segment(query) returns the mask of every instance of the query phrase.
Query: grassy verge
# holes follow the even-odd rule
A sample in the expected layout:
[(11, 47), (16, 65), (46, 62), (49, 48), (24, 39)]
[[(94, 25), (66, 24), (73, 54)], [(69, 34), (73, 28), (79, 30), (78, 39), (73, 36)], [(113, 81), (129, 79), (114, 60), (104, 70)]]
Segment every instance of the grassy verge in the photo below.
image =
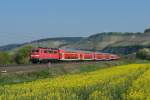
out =
[(0, 75), (0, 85), (7, 84), (26, 82), (35, 80), (40, 79), (47, 78), (51, 78), (62, 75), (69, 74), (77, 74), (81, 73), (94, 71), (100, 69), (108, 68), (114, 66), (127, 64), (134, 63), (146, 63), (149, 61), (137, 60), (132, 61), (130, 60), (120, 60), (116, 61), (102, 61), (89, 64), (82, 64), (72, 65), (74, 64), (70, 65), (65, 65), (61, 66), (61, 65), (57, 67), (52, 67), (48, 69), (37, 72), (24, 73), (20, 74), (11, 74), (7, 73), (3, 74)]

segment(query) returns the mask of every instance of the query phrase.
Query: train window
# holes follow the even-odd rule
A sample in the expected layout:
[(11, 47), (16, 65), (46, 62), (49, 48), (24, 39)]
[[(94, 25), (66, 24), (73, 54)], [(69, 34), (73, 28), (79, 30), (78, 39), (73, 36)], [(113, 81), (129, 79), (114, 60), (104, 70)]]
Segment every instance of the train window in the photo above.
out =
[(32, 52), (39, 52), (39, 50), (32, 50)]
[(48, 53), (53, 54), (59, 53), (57, 51), (49, 50)]
[(44, 53), (47, 53), (47, 50), (44, 50)]
[(57, 53), (57, 51), (54, 51), (54, 53)]
[(47, 52), (51, 54), (54, 52), (50, 50), (50, 51)]

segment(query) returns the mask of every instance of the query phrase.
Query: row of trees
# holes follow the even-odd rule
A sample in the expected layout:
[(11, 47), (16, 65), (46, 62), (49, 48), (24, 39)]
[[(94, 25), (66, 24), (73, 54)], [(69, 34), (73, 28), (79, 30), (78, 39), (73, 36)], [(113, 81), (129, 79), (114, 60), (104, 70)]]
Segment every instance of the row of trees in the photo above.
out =
[(29, 57), (32, 47), (30, 46), (26, 46), (17, 50), (12, 53), (13, 52), (2, 52), (1, 50), (0, 55), (0, 64), (26, 64), (31, 63), (29, 61), (30, 57), (30, 55)]

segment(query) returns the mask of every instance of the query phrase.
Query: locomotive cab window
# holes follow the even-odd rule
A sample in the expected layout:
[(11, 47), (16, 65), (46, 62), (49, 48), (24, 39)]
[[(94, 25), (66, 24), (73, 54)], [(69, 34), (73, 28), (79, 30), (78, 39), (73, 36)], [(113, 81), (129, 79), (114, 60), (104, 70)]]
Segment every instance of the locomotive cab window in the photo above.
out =
[(57, 51), (54, 51), (54, 53), (57, 53)]
[(59, 53), (58, 52), (53, 50), (49, 50), (48, 53), (53, 54)]
[(49, 50), (48, 53), (52, 54), (54, 52), (51, 50)]
[(32, 50), (32, 52), (39, 52), (39, 50)]
[(44, 53), (48, 53), (48, 51), (46, 50), (44, 50)]

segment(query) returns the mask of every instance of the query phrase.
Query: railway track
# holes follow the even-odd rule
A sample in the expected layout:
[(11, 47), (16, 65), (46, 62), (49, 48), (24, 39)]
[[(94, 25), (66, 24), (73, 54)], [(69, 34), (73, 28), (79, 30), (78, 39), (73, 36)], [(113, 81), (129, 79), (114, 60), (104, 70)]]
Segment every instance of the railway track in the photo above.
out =
[(42, 70), (46, 68), (46, 66), (41, 64), (39, 65), (27, 64), (29, 65), (24, 64), (26, 65), (1, 65), (0, 68), (0, 72), (3, 73), (18, 73), (31, 72)]
[(68, 62), (54, 63), (40, 64), (11, 64), (5, 65), (7, 64), (3, 65), (5, 64), (0, 64), (0, 73), (19, 73), (30, 72), (34, 72), (42, 70), (51, 68), (56, 67), (68, 66), (71, 65), (69, 66), (76, 65), (91, 64), (97, 63), (99, 61), (93, 61), (89, 62)]

